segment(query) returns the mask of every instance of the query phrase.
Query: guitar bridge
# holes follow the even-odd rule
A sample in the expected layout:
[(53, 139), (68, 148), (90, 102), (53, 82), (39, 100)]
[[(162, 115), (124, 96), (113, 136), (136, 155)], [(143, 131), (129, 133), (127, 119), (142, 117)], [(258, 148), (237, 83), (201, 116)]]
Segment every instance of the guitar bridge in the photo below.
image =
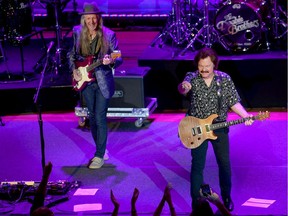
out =
[(202, 134), (202, 130), (200, 126), (199, 126), (192, 128), (192, 134), (193, 136), (197, 135)]

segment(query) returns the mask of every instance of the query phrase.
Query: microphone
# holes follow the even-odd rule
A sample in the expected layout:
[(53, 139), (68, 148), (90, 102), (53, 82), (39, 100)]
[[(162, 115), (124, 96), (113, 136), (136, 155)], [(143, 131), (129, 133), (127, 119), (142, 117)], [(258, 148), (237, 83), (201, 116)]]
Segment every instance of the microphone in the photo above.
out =
[(54, 41), (51, 41), (49, 44), (47, 51), (47, 53), (49, 53), (54, 44)]

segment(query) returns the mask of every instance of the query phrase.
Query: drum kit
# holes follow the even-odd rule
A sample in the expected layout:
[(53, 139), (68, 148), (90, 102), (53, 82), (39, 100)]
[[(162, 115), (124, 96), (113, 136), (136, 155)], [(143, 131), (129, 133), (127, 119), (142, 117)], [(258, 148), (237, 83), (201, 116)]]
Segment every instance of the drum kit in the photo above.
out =
[(33, 20), (32, 13), (32, 9), (30, 0), (17, 0), (13, 1), (9, 0), (0, 0), (0, 19), (1, 21), (0, 26), (1, 24), (0, 29), (5, 32), (4, 33), (5, 39), (6, 39), (14, 45), (17, 45), (17, 41), (19, 40), (14, 40), (18, 37), (29, 34), (32, 32), (32, 26)]
[[(286, 39), (287, 33), (287, 0), (172, 0), (172, 10), (168, 17), (167, 23), (159, 36), (152, 41), (151, 46), (162, 46), (167, 43), (172, 43), (172, 45), (183, 48), (181, 56), (189, 49), (195, 50), (204, 46), (210, 47), (217, 43), (221, 45), (224, 49), (230, 52), (242, 52), (253, 51), (259, 49), (270, 49), (270, 41)], [(0, 0), (0, 31), (4, 34), (4, 38), (14, 45), (18, 45), (19, 41), (17, 38), (31, 33), (33, 21), (32, 8), (35, 1), (27, 0)], [(61, 42), (62, 38), (61, 27), (59, 23), (59, 13), (64, 3), (65, 6), (69, 0), (37, 0), (43, 3), (52, 5), (55, 10), (56, 48), (56, 58), (55, 56), (56, 74), (61, 62)]]
[[(28, 37), (23, 41), (18, 38), (26, 38), (27, 35), (33, 35), (33, 24), (34, 20), (33, 11), (33, 4), (38, 3), (43, 7), (52, 6), (54, 10), (55, 22), (55, 32), (56, 36), (55, 43), (55, 54), (54, 56), (46, 54), (43, 55), (34, 67), (34, 69), (43, 67), (43, 63), (46, 58), (49, 58), (51, 68), (48, 69), (57, 75), (58, 75), (58, 71), (64, 66), (63, 59), (66, 54), (62, 48), (61, 41), (62, 43), (62, 35), (60, 21), (60, 13), (70, 0), (63, 0), (65, 1), (57, 0), (0, 0), (0, 38), (3, 42), (4, 40), (15, 46), (19, 46), (20, 43), (24, 43), (29, 41), (30, 37)], [(49, 50), (52, 48), (50, 46)]]
[(169, 16), (166, 25), (160, 34), (152, 41), (151, 46), (157, 46), (161, 47), (165, 44), (171, 44), (182, 49), (178, 54), (184, 55), (188, 49), (196, 50), (203, 47), (221, 46), (221, 49), (231, 53), (256, 52), (261, 51), (270, 50), (271, 41), (280, 40), (287, 40), (287, 13), (287, 5), (279, 0), (226, 0), (218, 2), (214, 0), (173, 0), (172, 7), (172, 11)]

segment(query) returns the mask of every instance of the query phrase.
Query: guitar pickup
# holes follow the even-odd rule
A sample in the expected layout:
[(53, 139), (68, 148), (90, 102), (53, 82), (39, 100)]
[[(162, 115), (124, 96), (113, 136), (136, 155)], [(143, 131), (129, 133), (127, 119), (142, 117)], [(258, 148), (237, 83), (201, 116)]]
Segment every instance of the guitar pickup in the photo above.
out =
[(206, 124), (205, 127), (206, 128), (206, 132), (210, 132), (210, 125)]
[(197, 135), (202, 134), (202, 130), (200, 126), (199, 126), (192, 128), (192, 134), (193, 136)]

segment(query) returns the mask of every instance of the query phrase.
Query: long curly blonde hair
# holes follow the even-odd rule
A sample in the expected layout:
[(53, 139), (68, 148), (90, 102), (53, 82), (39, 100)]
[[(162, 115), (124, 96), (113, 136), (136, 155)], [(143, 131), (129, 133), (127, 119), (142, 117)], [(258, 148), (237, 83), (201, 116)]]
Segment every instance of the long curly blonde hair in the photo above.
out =
[(98, 25), (97, 27), (96, 38), (98, 38), (96, 46), (95, 53), (91, 53), (90, 46), (90, 42), (89, 31), (85, 23), (84, 16), (83, 14), (81, 17), (81, 22), (80, 20), (81, 26), (81, 31), (79, 41), (78, 41), (81, 52), (81, 53), (83, 56), (87, 56), (93, 54), (97, 54), (98, 52), (100, 57), (104, 57), (105, 53), (106, 55), (108, 51), (108, 43), (103, 31), (103, 20), (101, 15), (97, 14)]

